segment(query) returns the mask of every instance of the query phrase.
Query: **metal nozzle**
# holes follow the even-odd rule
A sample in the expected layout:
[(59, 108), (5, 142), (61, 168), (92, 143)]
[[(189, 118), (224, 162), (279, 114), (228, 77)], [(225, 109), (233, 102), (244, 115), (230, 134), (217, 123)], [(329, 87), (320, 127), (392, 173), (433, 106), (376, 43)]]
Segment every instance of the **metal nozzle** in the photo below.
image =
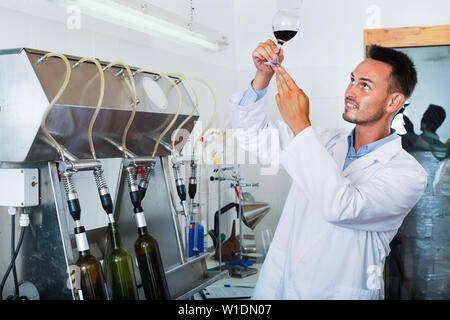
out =
[(43, 56), (37, 60), (36, 65), (42, 64), (45, 60), (46, 62), (47, 57), (45, 55)]
[(129, 188), (130, 188), (130, 192), (133, 192), (138, 191), (138, 188), (136, 179), (137, 171), (135, 167), (130, 165), (126, 167), (127, 176), (127, 180)]
[(72, 171), (64, 171), (62, 175), (62, 179), (64, 184), (65, 192), (68, 198), (68, 199), (72, 200), (73, 199), (78, 198), (77, 192), (75, 186), (73, 182), (73, 175)]
[(80, 63), (80, 61), (76, 62), (72, 67), (72, 70), (74, 70), (79, 67)]
[(121, 69), (113, 76), (117, 77), (122, 76), (124, 73), (124, 69)]

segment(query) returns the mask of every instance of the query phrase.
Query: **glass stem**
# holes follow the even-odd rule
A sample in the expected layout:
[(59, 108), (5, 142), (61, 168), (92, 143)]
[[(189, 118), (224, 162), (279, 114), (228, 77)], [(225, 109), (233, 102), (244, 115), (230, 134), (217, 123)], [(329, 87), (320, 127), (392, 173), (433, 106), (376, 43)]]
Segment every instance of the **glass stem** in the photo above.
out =
[[(278, 45), (277, 45), (279, 50), (278, 52), (278, 56), (280, 54), (282, 46), (283, 46), (283, 43), (278, 43)], [(277, 57), (276, 62), (278, 64), (280, 64), (279, 60)]]

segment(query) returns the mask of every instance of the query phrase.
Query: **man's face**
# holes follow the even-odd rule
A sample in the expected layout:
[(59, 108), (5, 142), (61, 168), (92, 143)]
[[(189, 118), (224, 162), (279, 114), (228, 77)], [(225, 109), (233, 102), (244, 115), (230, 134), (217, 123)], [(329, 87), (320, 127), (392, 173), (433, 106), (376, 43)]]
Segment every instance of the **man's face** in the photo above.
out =
[(385, 109), (388, 99), (388, 91), (389, 79), (391, 71), (391, 67), (384, 63), (371, 59), (367, 59), (358, 65), (356, 69), (351, 73), (350, 82), (345, 93), (345, 109), (343, 117), (346, 121), (360, 125), (368, 124), (372, 124), (380, 120), (386, 114)]

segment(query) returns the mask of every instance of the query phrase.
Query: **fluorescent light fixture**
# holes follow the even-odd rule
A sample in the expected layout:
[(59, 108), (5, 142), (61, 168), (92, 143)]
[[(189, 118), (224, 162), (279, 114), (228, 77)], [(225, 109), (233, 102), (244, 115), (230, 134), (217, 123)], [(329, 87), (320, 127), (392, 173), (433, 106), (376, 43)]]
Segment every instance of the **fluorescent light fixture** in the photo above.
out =
[[(196, 32), (181, 24), (173, 19), (173, 15), (167, 19), (157, 17), (153, 14), (147, 13), (146, 7), (151, 5), (142, 1), (130, 0), (125, 1), (103, 0), (48, 0), (51, 2), (57, 3), (62, 5), (79, 7), (81, 13), (118, 25), (154, 36), (158, 36), (166, 39), (170, 39), (187, 43), (213, 51), (219, 51), (228, 44), (225, 37), (220, 35), (212, 36), (206, 34), (206, 32)], [(165, 11), (152, 6), (152, 13), (157, 12), (163, 12)]]

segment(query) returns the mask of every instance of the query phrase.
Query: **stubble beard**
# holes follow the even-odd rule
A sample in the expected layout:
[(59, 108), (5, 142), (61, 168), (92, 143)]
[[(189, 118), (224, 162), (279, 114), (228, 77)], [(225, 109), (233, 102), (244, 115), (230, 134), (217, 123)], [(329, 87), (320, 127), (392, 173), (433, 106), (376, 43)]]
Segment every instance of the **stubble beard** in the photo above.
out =
[[(381, 107), (377, 112), (377, 113), (371, 115), (363, 114), (353, 114), (349, 111), (345, 110), (342, 116), (345, 121), (358, 125), (364, 125), (371, 124), (377, 122), (381, 119), (382, 119), (385, 113), (383, 109)], [(361, 107), (360, 105), (356, 111), (361, 111), (359, 108)]]

